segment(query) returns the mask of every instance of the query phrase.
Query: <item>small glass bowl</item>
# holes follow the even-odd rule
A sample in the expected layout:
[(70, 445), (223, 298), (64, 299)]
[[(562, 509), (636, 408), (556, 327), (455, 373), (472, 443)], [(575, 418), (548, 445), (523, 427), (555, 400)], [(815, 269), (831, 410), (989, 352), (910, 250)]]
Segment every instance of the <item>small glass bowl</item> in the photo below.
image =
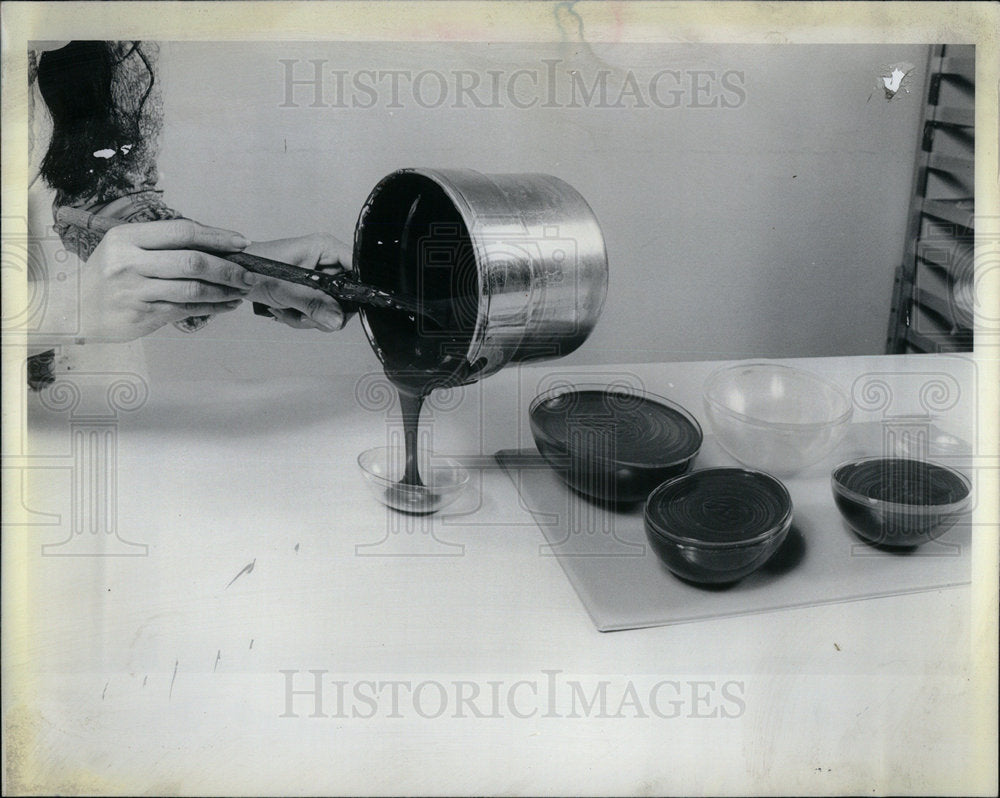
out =
[(966, 441), (939, 428), (934, 417), (926, 415), (903, 415), (892, 417), (883, 421), (883, 425), (891, 432), (892, 454), (899, 457), (920, 460), (931, 458), (937, 460), (946, 460), (967, 457), (972, 453), (969, 445)]
[(711, 426), (721, 446), (740, 463), (778, 475), (788, 475), (819, 462), (839, 444), (853, 415), (853, 407), (847, 395), (836, 386), (809, 372), (787, 366), (769, 363), (749, 363), (722, 368), (709, 376), (704, 387), (704, 406)]
[(710, 468), (691, 472), (662, 484), (651, 493), (644, 508), (644, 525), (649, 543), (667, 568), (682, 579), (703, 584), (728, 584), (744, 578), (765, 564), (785, 541), (792, 524), (793, 508), (789, 493), (781, 482), (766, 473), (737, 468)]
[(848, 525), (862, 538), (871, 543), (892, 548), (911, 548), (939, 538), (955, 525), (968, 510), (971, 496), (971, 481), (953, 468), (928, 461), (894, 457), (869, 457), (849, 461), (838, 466), (832, 471), (831, 484), (835, 503)]
[(392, 509), (405, 513), (422, 515), (437, 512), (454, 503), (470, 484), (470, 473), (455, 460), (422, 452), (419, 464), (421, 486), (402, 483), (405, 467), (405, 452), (399, 447), (376, 447), (360, 453), (357, 461), (369, 490), (378, 501)]

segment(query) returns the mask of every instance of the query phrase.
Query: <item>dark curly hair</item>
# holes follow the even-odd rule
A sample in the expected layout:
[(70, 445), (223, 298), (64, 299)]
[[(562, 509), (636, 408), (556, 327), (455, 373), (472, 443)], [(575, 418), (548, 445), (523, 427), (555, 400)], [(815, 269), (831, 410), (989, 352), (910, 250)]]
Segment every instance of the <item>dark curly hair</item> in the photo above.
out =
[[(40, 166), (40, 175), (55, 190), (60, 203), (85, 197), (98, 201), (104, 201), (137, 189), (144, 179), (141, 165), (149, 159), (151, 146), (146, 105), (155, 81), (153, 70), (140, 42), (73, 41), (62, 48), (44, 53), (38, 63), (37, 77), (39, 89), (52, 118), (53, 128), (50, 144)], [(141, 66), (136, 68), (134, 59), (139, 59)]]

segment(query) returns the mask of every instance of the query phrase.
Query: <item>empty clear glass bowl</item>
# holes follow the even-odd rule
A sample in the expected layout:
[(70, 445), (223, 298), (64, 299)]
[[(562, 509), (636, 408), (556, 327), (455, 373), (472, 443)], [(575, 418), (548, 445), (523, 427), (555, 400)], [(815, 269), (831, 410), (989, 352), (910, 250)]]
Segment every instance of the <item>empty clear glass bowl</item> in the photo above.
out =
[(454, 503), (463, 493), (470, 483), (470, 473), (454, 460), (425, 452), (421, 453), (418, 464), (422, 485), (405, 484), (402, 480), (405, 468), (405, 451), (400, 447), (377, 447), (362, 452), (358, 457), (358, 464), (371, 493), (380, 502), (397, 511), (415, 514), (428, 514), (436, 512)]
[(791, 474), (820, 461), (839, 444), (852, 417), (853, 408), (849, 397), (835, 385), (809, 372), (787, 366), (768, 363), (750, 363), (722, 368), (711, 375), (704, 385), (704, 406), (711, 427), (723, 449), (744, 465), (781, 475)]

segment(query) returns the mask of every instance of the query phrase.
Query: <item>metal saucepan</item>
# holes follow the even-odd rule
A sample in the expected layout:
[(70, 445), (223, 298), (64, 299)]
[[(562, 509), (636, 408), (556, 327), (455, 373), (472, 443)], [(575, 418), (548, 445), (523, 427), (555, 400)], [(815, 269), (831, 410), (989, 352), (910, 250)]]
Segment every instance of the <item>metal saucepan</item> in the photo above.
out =
[(579, 347), (594, 329), (603, 307), (608, 285), (608, 260), (601, 229), (590, 206), (574, 188), (554, 176), (532, 173), (487, 175), (468, 169), (419, 169), (402, 169), (384, 178), (371, 192), (359, 216), (355, 232), (354, 261), (361, 281), (395, 294), (419, 297), (423, 302), (450, 303), (454, 324), (446, 336), (435, 336), (422, 320), (369, 307), (360, 311), (364, 330), (377, 356), (388, 366), (398, 367), (411, 359), (418, 370), (432, 370), (443, 362), (465, 361), (460, 382), (473, 382), (498, 371), (508, 363), (565, 356)]

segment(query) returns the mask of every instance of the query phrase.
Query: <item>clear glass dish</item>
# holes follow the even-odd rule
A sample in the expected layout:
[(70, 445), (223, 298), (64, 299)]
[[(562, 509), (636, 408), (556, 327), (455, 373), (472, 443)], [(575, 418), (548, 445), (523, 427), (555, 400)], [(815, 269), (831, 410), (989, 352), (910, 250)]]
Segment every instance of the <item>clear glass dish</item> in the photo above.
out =
[(705, 411), (712, 429), (722, 447), (740, 463), (775, 474), (788, 475), (819, 462), (839, 444), (853, 415), (853, 406), (848, 396), (835, 385), (809, 372), (787, 366), (769, 363), (752, 363), (725, 367), (713, 373), (706, 381), (703, 394)]
[(405, 451), (400, 447), (377, 447), (362, 452), (358, 457), (358, 464), (370, 492), (381, 503), (397, 511), (414, 514), (428, 514), (436, 512), (454, 503), (470, 484), (470, 473), (454, 460), (424, 451), (420, 456), (418, 464), (422, 484), (415, 485), (402, 482), (405, 469)]

